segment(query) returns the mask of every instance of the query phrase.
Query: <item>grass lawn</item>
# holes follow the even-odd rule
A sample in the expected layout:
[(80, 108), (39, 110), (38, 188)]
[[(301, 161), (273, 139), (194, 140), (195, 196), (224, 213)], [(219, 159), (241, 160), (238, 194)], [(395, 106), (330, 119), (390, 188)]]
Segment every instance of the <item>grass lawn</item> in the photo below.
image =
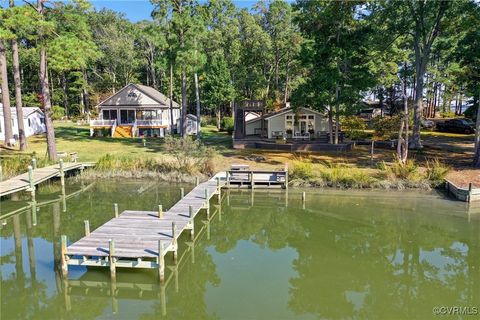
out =
[[(375, 149), (374, 160), (371, 159), (369, 146), (358, 146), (354, 151), (346, 152), (297, 153), (255, 150), (232, 150), (232, 143), (230, 134), (218, 131), (215, 126), (203, 126), (202, 131), (202, 139), (205, 144), (216, 149), (219, 155), (215, 161), (217, 170), (224, 170), (229, 168), (232, 163), (248, 164), (252, 169), (266, 169), (277, 168), (291, 162), (307, 159), (313, 162), (330, 163), (337, 163), (370, 171), (375, 171), (378, 164), (384, 161), (391, 162), (394, 158), (395, 150), (389, 149)], [(89, 127), (77, 125), (71, 122), (55, 122), (55, 128), (57, 147), (57, 151), (78, 152), (78, 161), (94, 162), (106, 154), (133, 158), (144, 157), (155, 158), (164, 156), (163, 139), (155, 138), (147, 139), (146, 146), (143, 146), (142, 139), (134, 138), (89, 137)], [(454, 168), (464, 168), (469, 165), (473, 156), (473, 143), (474, 135), (466, 135), (425, 131), (421, 135), (426, 148), (419, 152), (411, 151), (409, 155), (421, 164), (426, 160), (437, 158)], [(29, 155), (35, 152), (38, 159), (46, 158), (46, 144), (45, 135), (28, 138), (28, 151), (24, 153)], [(0, 158), (21, 154), (19, 151), (0, 149)]]

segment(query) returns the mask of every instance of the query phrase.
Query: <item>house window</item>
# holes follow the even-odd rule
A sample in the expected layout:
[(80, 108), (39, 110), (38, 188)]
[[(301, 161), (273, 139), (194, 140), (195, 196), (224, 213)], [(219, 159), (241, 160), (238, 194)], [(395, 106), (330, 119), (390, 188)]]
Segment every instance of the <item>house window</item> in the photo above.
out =
[(285, 115), (285, 130), (292, 130), (293, 132), (294, 122), (294, 118), (293, 114), (289, 114)]
[(158, 110), (142, 110), (138, 116), (138, 118), (141, 120), (156, 120), (161, 118), (158, 115)]
[(113, 120), (117, 119), (117, 110), (103, 110), (102, 113), (103, 119), (106, 120)]
[(28, 118), (28, 126), (31, 127), (31, 120), (32, 119)]
[(41, 124), (45, 124), (45, 120), (42, 116), (42, 118), (40, 118), (40, 122)]
[(134, 92), (129, 92), (127, 96), (130, 98), (136, 98), (137, 96), (138, 95)]

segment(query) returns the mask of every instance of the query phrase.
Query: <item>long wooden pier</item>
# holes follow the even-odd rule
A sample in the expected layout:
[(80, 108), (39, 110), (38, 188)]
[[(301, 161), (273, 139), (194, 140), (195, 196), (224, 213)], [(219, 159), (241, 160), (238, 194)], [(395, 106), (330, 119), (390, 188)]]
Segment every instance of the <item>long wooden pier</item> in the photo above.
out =
[(189, 231), (191, 237), (194, 238), (194, 218), (202, 209), (206, 210), (208, 218), (210, 211), (210, 199), (216, 195), (220, 198), (221, 190), (225, 183), (224, 179), (217, 178), (199, 184), (170, 209), (164, 212), (160, 204), (157, 211), (139, 211), (127, 210), (118, 215), (118, 208), (115, 204), (115, 218), (114, 218), (90, 233), (89, 221), (85, 221), (85, 237), (67, 247), (67, 237), (62, 235), (62, 274), (67, 277), (69, 265), (109, 267), (113, 280), (116, 276), (116, 267), (137, 268), (158, 268), (160, 280), (164, 281), (165, 264), (164, 259), (168, 252), (172, 252), (174, 262), (177, 258), (177, 240), (184, 231)]
[(63, 180), (65, 172), (73, 170), (82, 170), (86, 167), (95, 165), (91, 163), (69, 162), (64, 163), (62, 159), (60, 162), (56, 164), (40, 168), (38, 168), (34, 165), (29, 167), (29, 171), (25, 173), (0, 182), (0, 197), (17, 192), (26, 190), (32, 192), (32, 197), (34, 197), (35, 186), (52, 178), (59, 177)]

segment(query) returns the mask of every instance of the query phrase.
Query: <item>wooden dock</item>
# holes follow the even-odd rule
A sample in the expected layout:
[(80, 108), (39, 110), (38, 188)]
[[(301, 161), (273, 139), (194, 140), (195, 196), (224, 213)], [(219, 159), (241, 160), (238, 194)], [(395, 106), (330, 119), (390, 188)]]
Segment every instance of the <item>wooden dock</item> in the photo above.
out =
[(278, 170), (274, 171), (270, 170), (250, 170), (246, 169), (234, 170), (230, 170), (226, 172), (226, 186), (230, 188), (234, 187), (238, 187), (240, 188), (245, 187), (253, 189), (255, 188), (268, 187), (266, 188), (275, 187), (288, 188), (288, 167), (283, 170)]
[(168, 252), (172, 252), (174, 262), (177, 258), (177, 240), (187, 229), (193, 239), (194, 235), (194, 218), (203, 208), (207, 211), (207, 219), (210, 213), (210, 199), (216, 195), (220, 198), (222, 188), (226, 180), (217, 178), (197, 185), (193, 190), (181, 198), (181, 200), (168, 210), (164, 212), (160, 204), (157, 211), (139, 211), (127, 210), (118, 215), (118, 208), (115, 204), (115, 218), (114, 218), (90, 233), (89, 221), (85, 221), (85, 236), (68, 247), (66, 236), (62, 236), (62, 274), (67, 277), (69, 265), (109, 267), (113, 280), (116, 276), (116, 267), (137, 268), (158, 268), (160, 279), (163, 283), (165, 266), (164, 259)]
[(86, 167), (94, 165), (91, 163), (69, 162), (63, 163), (62, 159), (58, 164), (40, 168), (35, 168), (31, 165), (28, 172), (1, 182), (0, 183), (0, 197), (6, 196), (6, 195), (21, 191), (28, 191), (32, 192), (32, 197), (34, 197), (35, 186), (52, 178), (59, 177), (63, 180), (65, 172), (76, 170), (82, 170)]

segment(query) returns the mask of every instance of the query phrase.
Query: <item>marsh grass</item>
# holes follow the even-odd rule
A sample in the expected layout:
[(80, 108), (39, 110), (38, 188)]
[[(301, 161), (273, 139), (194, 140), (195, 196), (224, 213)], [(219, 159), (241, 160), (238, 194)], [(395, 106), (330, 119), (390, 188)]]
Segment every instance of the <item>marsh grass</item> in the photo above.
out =
[[(24, 173), (28, 171), (28, 166), (32, 164), (32, 158), (36, 154), (30, 155), (25, 154), (23, 155), (16, 155), (12, 156), (0, 157), (0, 164), (2, 167), (2, 179), (5, 180), (10, 178)], [(51, 164), (47, 159), (40, 159), (36, 158), (37, 160), (37, 169)]]
[(292, 162), (290, 173), (291, 186), (300, 186), (329, 187), (350, 188), (373, 188), (396, 189), (416, 188), (429, 189), (440, 185), (448, 172), (449, 168), (437, 160), (427, 162), (426, 168), (422, 168), (413, 160), (409, 160), (404, 164), (397, 160), (391, 163), (382, 162), (377, 169), (360, 168), (343, 163), (314, 162), (308, 157), (296, 157)]

